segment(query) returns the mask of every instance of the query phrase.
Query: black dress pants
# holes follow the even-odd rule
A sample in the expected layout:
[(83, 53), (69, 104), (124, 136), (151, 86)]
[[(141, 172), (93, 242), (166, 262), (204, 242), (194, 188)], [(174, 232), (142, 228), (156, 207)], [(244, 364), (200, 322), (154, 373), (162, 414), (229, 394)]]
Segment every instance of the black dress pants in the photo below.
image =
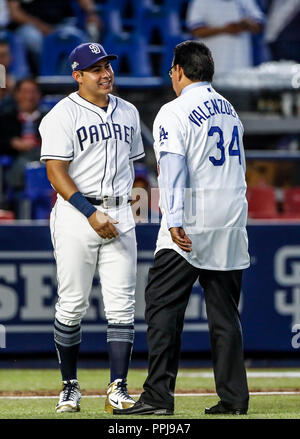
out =
[(226, 271), (205, 270), (194, 267), (175, 251), (168, 249), (157, 252), (155, 258), (154, 265), (149, 271), (149, 276), (145, 294), (146, 304), (145, 318), (148, 326), (147, 337), (149, 354), (148, 361), (148, 375), (143, 387), (144, 391), (139, 399), (156, 407), (174, 409), (174, 393), (180, 354), (182, 332), (185, 312), (193, 285), (198, 278), (204, 291), (209, 327), (214, 374), (217, 393), (224, 405), (230, 408), (247, 408), (249, 397), (246, 374), (243, 357), (243, 349), (242, 334), (238, 309), (242, 278), (242, 270)]

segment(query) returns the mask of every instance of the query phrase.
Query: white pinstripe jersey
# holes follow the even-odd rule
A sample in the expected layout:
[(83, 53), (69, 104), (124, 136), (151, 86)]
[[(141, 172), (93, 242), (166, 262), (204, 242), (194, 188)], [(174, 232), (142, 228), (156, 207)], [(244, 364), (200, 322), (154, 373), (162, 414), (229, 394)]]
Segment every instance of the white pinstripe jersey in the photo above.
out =
[(130, 194), (133, 184), (129, 161), (139, 159), (144, 156), (144, 151), (141, 136), (139, 114), (134, 105), (118, 97), (109, 94), (109, 103), (107, 111), (81, 97), (78, 93), (74, 92), (59, 102), (43, 119), (39, 128), (42, 139), (41, 156), (41, 161), (52, 159), (70, 161), (69, 174), (77, 186), (80, 192), (87, 196), (93, 197), (110, 196), (120, 196)]

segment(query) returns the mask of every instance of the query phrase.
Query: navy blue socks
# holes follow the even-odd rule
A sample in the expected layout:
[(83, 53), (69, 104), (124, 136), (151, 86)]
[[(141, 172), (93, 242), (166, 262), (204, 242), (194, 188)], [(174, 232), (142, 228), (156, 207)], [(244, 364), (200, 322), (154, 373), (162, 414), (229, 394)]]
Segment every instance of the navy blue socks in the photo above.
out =
[(54, 338), (63, 381), (77, 379), (77, 361), (81, 339), (81, 329), (80, 324), (73, 326), (68, 326), (61, 323), (56, 319), (54, 325)]
[[(107, 331), (107, 340), (110, 368), (110, 383), (119, 378), (126, 379), (128, 371), (131, 356), (134, 337), (134, 324), (108, 324)], [(58, 356), (63, 381), (77, 379), (77, 362), (81, 338), (81, 329), (80, 325), (70, 326), (64, 325), (56, 319), (54, 325), (54, 338)]]
[(110, 365), (110, 382), (112, 382), (119, 378), (126, 379), (130, 362), (131, 356), (134, 337), (134, 324), (108, 324), (107, 331), (107, 340), (109, 357)]

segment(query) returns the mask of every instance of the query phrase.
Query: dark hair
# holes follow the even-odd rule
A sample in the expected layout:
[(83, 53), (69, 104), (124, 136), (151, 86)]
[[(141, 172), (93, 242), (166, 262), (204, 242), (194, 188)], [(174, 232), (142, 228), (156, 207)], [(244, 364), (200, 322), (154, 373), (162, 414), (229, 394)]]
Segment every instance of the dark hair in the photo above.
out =
[(184, 72), (185, 76), (192, 81), (205, 81), (212, 82), (213, 77), (214, 73), (214, 63), (211, 52), (207, 46), (201, 42), (188, 40), (181, 43), (177, 45), (174, 49), (174, 58), (173, 65), (178, 65), (182, 67)]

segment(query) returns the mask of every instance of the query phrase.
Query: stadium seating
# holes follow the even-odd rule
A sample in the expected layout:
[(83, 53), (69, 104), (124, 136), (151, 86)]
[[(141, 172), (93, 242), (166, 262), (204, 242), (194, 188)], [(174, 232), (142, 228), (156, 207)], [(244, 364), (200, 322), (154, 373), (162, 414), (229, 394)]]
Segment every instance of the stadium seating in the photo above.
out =
[(61, 75), (71, 75), (71, 68), (67, 60), (69, 54), (76, 46), (85, 42), (85, 39), (79, 30), (77, 35), (62, 32), (58, 31), (44, 37), (42, 54), (40, 62), (40, 76)]
[(284, 190), (283, 203), (283, 217), (287, 219), (290, 218), (300, 219), (300, 187), (292, 187), (290, 188), (285, 188)]
[(117, 76), (125, 76), (146, 77), (153, 76), (153, 72), (151, 66), (150, 59), (145, 39), (143, 34), (137, 34), (138, 12), (137, 2), (118, 0), (108, 0), (102, 3), (100, 9), (100, 13), (106, 25), (105, 27), (106, 31), (102, 42), (104, 46), (109, 52), (117, 54), (119, 58), (113, 64), (114, 71)]
[(173, 3), (167, 0), (160, 6), (155, 5), (151, 0), (142, 0), (139, 4), (140, 6), (138, 10), (138, 22), (137, 29), (138, 33), (142, 34), (146, 40), (148, 53), (153, 61), (153, 66), (156, 74), (166, 79), (169, 79), (167, 73), (171, 65), (173, 57), (173, 47), (184, 39), (181, 28), (180, 5), (180, 0), (175, 0)]
[(264, 219), (279, 218), (281, 217), (277, 209), (277, 203), (274, 188), (269, 186), (261, 187), (253, 187), (249, 186), (247, 190), (248, 210), (248, 217), (251, 218)]
[(135, 2), (135, 3), (130, 0), (107, 0), (101, 2), (98, 7), (99, 13), (105, 25), (104, 33), (105, 32), (108, 34), (112, 33), (115, 34), (119, 34), (130, 30), (134, 32), (136, 28), (138, 18), (136, 4), (140, 2)]
[(8, 210), (4, 210), (0, 209), (0, 222), (4, 222), (11, 221), (15, 220), (15, 216), (13, 211)]
[(139, 37), (135, 34), (110, 34), (104, 42), (104, 47), (109, 48), (109, 52), (118, 55), (118, 60), (114, 61), (113, 68), (116, 75), (120, 76), (124, 75), (128, 76), (129, 75), (137, 77), (145, 77), (152, 76), (152, 70), (146, 44), (143, 38)]
[[(5, 186), (4, 175), (5, 169), (9, 167), (12, 163), (12, 157), (7, 155), (0, 155), (0, 199), (1, 203), (5, 203), (7, 200), (7, 192)], [(1, 218), (5, 217), (5, 219), (7, 215), (11, 215), (6, 211), (1, 211), (0, 219)]]
[(39, 108), (42, 113), (46, 113), (50, 111), (59, 101), (65, 97), (65, 95), (63, 94), (57, 94), (53, 95), (50, 94), (43, 96), (40, 102), (40, 104)]
[(8, 155), (0, 155), (0, 166), (2, 167), (6, 167), (11, 165), (12, 161), (12, 157)]
[(105, 31), (102, 43), (106, 47), (112, 52), (116, 52), (121, 58), (117, 65), (115, 72), (118, 76), (130, 74), (136, 76), (160, 76), (167, 80), (169, 79), (167, 73), (170, 67), (173, 56), (173, 49), (175, 45), (182, 41), (185, 37), (182, 32), (182, 6), (187, 0), (166, 0), (159, 5), (155, 4), (154, 0), (142, 0), (138, 1), (130, 0), (107, 0), (100, 3), (99, 12), (105, 24)]
[[(164, 0), (157, 2), (153, 0), (98, 0), (97, 6), (104, 25), (102, 30), (101, 43), (111, 51), (114, 50), (120, 57), (116, 70), (116, 75), (144, 77), (159, 76), (168, 81), (167, 73), (171, 64), (174, 45), (187, 38), (183, 31), (185, 20), (185, 10), (188, 0)], [(76, 0), (72, 0), (71, 4), (78, 26), (78, 35), (58, 32), (45, 36), (39, 71), (40, 76), (70, 75), (71, 70), (66, 62), (67, 56), (76, 45), (86, 41), (86, 37), (83, 31), (85, 23), (85, 17)], [(12, 72), (17, 78), (27, 76), (29, 71), (26, 55), (22, 41), (12, 33), (6, 31), (14, 56)], [(133, 51), (135, 56), (133, 62)]]
[(24, 205), (29, 206), (29, 216), (33, 219), (48, 219), (52, 208), (55, 192), (51, 186), (47, 176), (46, 166), (38, 162), (31, 162), (26, 165), (25, 174), (25, 188), (23, 197), (25, 201)]
[(29, 76), (29, 72), (30, 73), (25, 47), (22, 40), (19, 36), (14, 33), (10, 31), (2, 31), (0, 34), (0, 39), (6, 40), (9, 44), (12, 55), (12, 62), (10, 68), (10, 72), (15, 78), (20, 79)]

